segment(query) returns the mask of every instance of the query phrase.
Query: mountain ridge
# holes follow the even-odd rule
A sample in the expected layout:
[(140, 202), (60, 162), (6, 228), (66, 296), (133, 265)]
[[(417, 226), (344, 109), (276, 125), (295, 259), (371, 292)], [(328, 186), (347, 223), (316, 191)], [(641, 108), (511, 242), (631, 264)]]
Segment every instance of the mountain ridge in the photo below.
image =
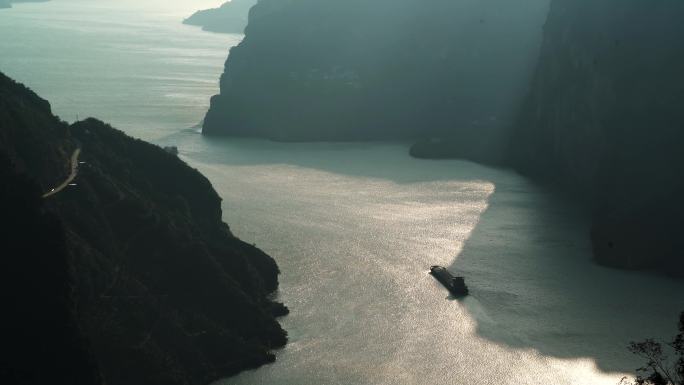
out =
[[(96, 367), (90, 383), (101, 381), (111, 384), (203, 384), (274, 361), (273, 351), (286, 343), (287, 335), (274, 318), (287, 313), (287, 307), (271, 300), (271, 294), (277, 290), (279, 270), (274, 260), (257, 248), (236, 238), (222, 219), (220, 198), (206, 178), (179, 159), (156, 146), (130, 137), (95, 118), (68, 125), (52, 115), (49, 103), (18, 83), (0, 74), (0, 152), (7, 161), (4, 169), (13, 177), (30, 180), (34, 186), (32, 210), (42, 211), (57, 221), (51, 236), (64, 242), (63, 262), (54, 269), (61, 273), (54, 279), (30, 282), (41, 290), (50, 292), (55, 284), (65, 288), (56, 300), (65, 303), (67, 314), (57, 324), (82, 337), (85, 342), (53, 347), (81, 351), (83, 375)], [(19, 286), (14, 277), (50, 275), (47, 265), (24, 263), (29, 258), (39, 257), (29, 247), (34, 236), (23, 227), (13, 228), (8, 218), (3, 221), (9, 238), (21, 242), (3, 254), (6, 267), (2, 278)], [(39, 196), (62, 181), (70, 171), (70, 156), (77, 147), (81, 149), (79, 170), (75, 185), (45, 199)], [(75, 362), (51, 373), (42, 373), (42, 363), (36, 362), (32, 365), (36, 379), (69, 377), (66, 369), (80, 363)], [(17, 307), (34, 306), (36, 299), (29, 293), (20, 293), (12, 303)], [(18, 316), (19, 325), (50, 322), (56, 315), (39, 314), (30, 322)], [(13, 185), (5, 185), (5, 194), (22, 195)], [(28, 345), (26, 340), (17, 340), (17, 347)], [(2, 206), (11, 207), (15, 202), (4, 200)], [(57, 251), (40, 257), (48, 258)]]

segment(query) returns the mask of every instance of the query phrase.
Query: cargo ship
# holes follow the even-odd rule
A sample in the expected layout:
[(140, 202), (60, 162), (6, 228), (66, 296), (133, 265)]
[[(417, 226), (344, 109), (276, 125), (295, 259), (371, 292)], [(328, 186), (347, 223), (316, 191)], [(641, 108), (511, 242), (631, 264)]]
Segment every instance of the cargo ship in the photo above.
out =
[(468, 295), (469, 291), (466, 285), (463, 277), (454, 276), (444, 267), (435, 265), (430, 268), (430, 274), (432, 275), (441, 283), (456, 297), (463, 297)]

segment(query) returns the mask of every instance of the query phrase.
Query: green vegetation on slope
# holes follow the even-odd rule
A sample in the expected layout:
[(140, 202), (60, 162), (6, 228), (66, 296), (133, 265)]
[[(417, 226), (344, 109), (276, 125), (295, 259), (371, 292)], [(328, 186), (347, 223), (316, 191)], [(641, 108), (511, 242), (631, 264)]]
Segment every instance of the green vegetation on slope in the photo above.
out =
[[(79, 334), (84, 336), (105, 382), (110, 384), (202, 384), (275, 360), (270, 350), (285, 345), (286, 334), (273, 317), (286, 313), (286, 308), (267, 298), (277, 287), (278, 268), (273, 260), (258, 249), (235, 238), (221, 219), (220, 199), (206, 178), (174, 156), (153, 145), (133, 139), (101, 122), (91, 119), (69, 126), (53, 116), (48, 103), (4, 75), (0, 75), (0, 150), (13, 162), (12, 172), (35, 181), (37, 191), (44, 192), (61, 181), (69, 173), (69, 156), (79, 146), (82, 152), (77, 184), (43, 201), (34, 198), (34, 204), (44, 204), (46, 213), (58, 219), (57, 233), (63, 234), (67, 257), (60, 277), (36, 283), (46, 292), (68, 286), (73, 291), (74, 317)], [(5, 277), (50, 274), (52, 265), (38, 263), (13, 264), (13, 269), (2, 270)], [(10, 217), (3, 217), (3, 228), (12, 229), (11, 238), (24, 240), (28, 251), (32, 242), (45, 242), (41, 235), (13, 225)], [(41, 306), (29, 292), (18, 291), (15, 306)], [(14, 249), (1, 253), (8, 262), (25, 258), (21, 250)], [(60, 313), (44, 313), (45, 323), (53, 323)], [(4, 200), (0, 204), (11, 207), (16, 201)]]

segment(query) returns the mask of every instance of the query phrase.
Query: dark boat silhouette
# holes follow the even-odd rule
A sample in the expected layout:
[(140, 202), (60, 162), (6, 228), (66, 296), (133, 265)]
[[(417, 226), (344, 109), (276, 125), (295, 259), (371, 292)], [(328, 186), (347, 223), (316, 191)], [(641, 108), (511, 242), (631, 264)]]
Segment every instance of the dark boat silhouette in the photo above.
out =
[(444, 267), (435, 265), (430, 268), (430, 274), (434, 277), (441, 283), (456, 297), (463, 297), (468, 295), (469, 291), (466, 285), (463, 277), (458, 276), (454, 276)]

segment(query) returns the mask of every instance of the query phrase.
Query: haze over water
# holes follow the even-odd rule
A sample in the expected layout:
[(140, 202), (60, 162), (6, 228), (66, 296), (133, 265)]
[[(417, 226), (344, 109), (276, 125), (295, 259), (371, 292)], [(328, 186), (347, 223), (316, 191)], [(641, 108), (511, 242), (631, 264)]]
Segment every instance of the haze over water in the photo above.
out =
[[(21, 4), (0, 13), (0, 69), (49, 99), (58, 115), (67, 120), (93, 115), (134, 136), (161, 144), (179, 145), (182, 158), (208, 176), (224, 200), (225, 219), (237, 236), (256, 244), (276, 259), (282, 271), (279, 295), (293, 312), (282, 320), (292, 342), (279, 352), (277, 363), (225, 380), (225, 384), (611, 384), (640, 364), (624, 348), (630, 340), (672, 335), (678, 311), (684, 309), (684, 284), (658, 276), (600, 268), (591, 262), (585, 214), (513, 173), (459, 161), (422, 161), (409, 158), (404, 144), (281, 144), (255, 140), (207, 139), (190, 129), (202, 119), (210, 98), (215, 92), (229, 46), (238, 43), (242, 36), (209, 34), (179, 22), (197, 8), (219, 5), (220, 1), (115, 1), (57, 0), (44, 4)], [(448, 299), (447, 292), (426, 273), (431, 264), (442, 264), (465, 276), (473, 295), (462, 301)]]
[(0, 67), (6, 74), (23, 83), (51, 102), (54, 112), (63, 119), (69, 121), (92, 116), (112, 124), (134, 136), (150, 140), (158, 139), (178, 129), (198, 125), (210, 104), (207, 96), (218, 92), (218, 77), (222, 71), (228, 49), (242, 40), (242, 35), (222, 35), (203, 32), (198, 28), (182, 25), (183, 18), (200, 8), (218, 6), (221, 0), (166, 1), (156, 0), (59, 0), (46, 3), (28, 4), (15, 4), (13, 9), (0, 11), (0, 53)]

